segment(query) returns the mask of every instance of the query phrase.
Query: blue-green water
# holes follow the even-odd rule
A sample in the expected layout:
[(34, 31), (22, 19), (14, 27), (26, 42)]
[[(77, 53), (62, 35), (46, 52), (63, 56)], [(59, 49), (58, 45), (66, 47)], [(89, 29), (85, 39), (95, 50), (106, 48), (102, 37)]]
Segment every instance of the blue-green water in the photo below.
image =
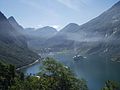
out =
[[(52, 57), (53, 57), (63, 63), (71, 68), (76, 75), (77, 76), (80, 78), (84, 78), (87, 82), (89, 89), (90, 90), (100, 90), (104, 85), (106, 80), (113, 80), (120, 81), (120, 63), (116, 62), (111, 62), (113, 61), (108, 60), (105, 58), (97, 56), (87, 56), (87, 58), (83, 60), (78, 61), (74, 61), (73, 58), (74, 54), (72, 53), (57, 53), (53, 55), (49, 55)], [(39, 72), (40, 63), (37, 63), (25, 69), (23, 69), (23, 72), (26, 74), (31, 74), (29, 73), (36, 74), (38, 72)]]

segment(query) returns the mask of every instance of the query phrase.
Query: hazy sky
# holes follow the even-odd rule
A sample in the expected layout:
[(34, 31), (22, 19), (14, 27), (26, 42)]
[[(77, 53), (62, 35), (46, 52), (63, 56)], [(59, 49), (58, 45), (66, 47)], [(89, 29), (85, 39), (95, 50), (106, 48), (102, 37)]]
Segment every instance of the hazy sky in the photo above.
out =
[(109, 8), (119, 0), (0, 0), (0, 9), (7, 17), (12, 16), (16, 17), (15, 18), (18, 22), (20, 24), (24, 27), (37, 27), (48, 26), (48, 25), (59, 29), (70, 23), (76, 23), (80, 25), (86, 22), (99, 15), (103, 12)]

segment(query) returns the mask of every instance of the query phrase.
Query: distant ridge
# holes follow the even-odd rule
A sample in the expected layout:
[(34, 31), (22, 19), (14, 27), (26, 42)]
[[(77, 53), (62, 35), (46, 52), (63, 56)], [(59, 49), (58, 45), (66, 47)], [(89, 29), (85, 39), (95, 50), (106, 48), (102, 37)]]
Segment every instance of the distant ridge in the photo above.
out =
[[(0, 12), (0, 61), (10, 63), (16, 65), (16, 67), (18, 67), (29, 64), (33, 62), (40, 57), (35, 53), (28, 49), (26, 39), (23, 37), (25, 36), (20, 33), (19, 32), (14, 26), (13, 28), (12, 22), (9, 22), (7, 18), (6, 18), (2, 12)], [(14, 19), (13, 18), (13, 17), (9, 20), (14, 20), (15, 24), (16, 23)]]
[[(87, 54), (102, 54), (106, 53), (106, 55), (115, 55), (120, 53), (120, 34), (120, 1), (119, 1), (109, 9), (97, 17), (82, 25), (78, 26), (75, 24), (70, 24), (66, 26), (59, 32), (53, 37), (46, 41), (43, 46), (58, 50), (71, 49), (72, 49), (76, 48), (77, 52)], [(68, 32), (63, 32), (66, 31)]]

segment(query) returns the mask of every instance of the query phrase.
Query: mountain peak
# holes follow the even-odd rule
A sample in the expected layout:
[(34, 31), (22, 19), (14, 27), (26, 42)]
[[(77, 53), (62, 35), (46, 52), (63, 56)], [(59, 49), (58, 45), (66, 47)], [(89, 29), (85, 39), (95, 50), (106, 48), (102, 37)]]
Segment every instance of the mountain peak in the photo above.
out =
[(80, 26), (78, 24), (74, 23), (70, 23), (66, 26)]
[(7, 19), (6, 18), (2, 12), (0, 10), (0, 21)]
[(56, 28), (54, 28), (49, 26), (46, 26), (42, 28), (54, 29)]
[(17, 30), (21, 30), (20, 31), (24, 29), (20, 24), (19, 26), (19, 23), (15, 20), (16, 19), (12, 16), (8, 18), (9, 23)]
[(14, 20), (15, 20), (13, 16), (11, 16), (7, 19)]
[(14, 17), (12, 16), (11, 16), (8, 18), (9, 22), (10, 22), (18, 24)]
[(71, 23), (66, 26), (61, 30), (59, 31), (62, 32), (73, 32), (77, 31), (77, 30), (79, 27), (79, 25), (75, 23)]
[(49, 26), (47, 26), (37, 29), (37, 31), (41, 31), (50, 32), (56, 32), (58, 31), (54, 28)]
[(120, 7), (120, 1), (117, 2), (117, 3), (112, 6), (114, 7)]

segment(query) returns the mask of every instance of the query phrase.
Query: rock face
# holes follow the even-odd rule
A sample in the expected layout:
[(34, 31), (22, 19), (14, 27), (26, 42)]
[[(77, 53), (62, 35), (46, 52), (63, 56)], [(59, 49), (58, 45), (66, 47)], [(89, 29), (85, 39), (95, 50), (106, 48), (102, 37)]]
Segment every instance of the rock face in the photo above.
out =
[(8, 20), (9, 22), (16, 31), (17, 29), (17, 33), (18, 31), (20, 35), (19, 36), (21, 35), (24, 42), (25, 40), (26, 42), (26, 46), (27, 44), (29, 48), (36, 51), (37, 49), (38, 51), (40, 47), (41, 49), (42, 44), (48, 39), (54, 36), (55, 34), (56, 36), (57, 30), (55, 28), (48, 26), (36, 29), (34, 28), (28, 28), (24, 29), (21, 25), (20, 26), (13, 16), (9, 17)]
[[(9, 62), (19, 65), (23, 64), (23, 62), (25, 59), (27, 64), (27, 62), (31, 62), (38, 57), (35, 53), (31, 52), (27, 47), (27, 46), (31, 49), (36, 51), (37, 50), (41, 50), (41, 48), (51, 48), (51, 50), (56, 51), (69, 49), (67, 50), (74, 50), (79, 53), (82, 54), (92, 54), (113, 56), (117, 55), (118, 57), (120, 53), (120, 7), (120, 1), (114, 5), (108, 10), (104, 12), (99, 16), (80, 26), (74, 23), (71, 23), (58, 32), (57, 31), (57, 30), (53, 28), (48, 26), (46, 27), (40, 28), (36, 30), (33, 28), (24, 29), (22, 26), (20, 26), (14, 18), (15, 17), (6, 18), (0, 11), (0, 52), (1, 58), (4, 62), (6, 59), (8, 63)], [(11, 58), (6, 58), (8, 56)], [(4, 54), (3, 56), (3, 52), (5, 52)], [(16, 57), (11, 57), (14, 56)], [(28, 58), (29, 56), (29, 60)], [(17, 61), (16, 59), (17, 57)]]
[(119, 39), (120, 35), (120, 9), (119, 11), (120, 6), (120, 2), (117, 3), (108, 10), (104, 12), (104, 13), (92, 20), (85, 24), (81, 26), (80, 27), (78, 33), (81, 32), (82, 32), (86, 33), (85, 37), (91, 38), (89, 42), (87, 42), (87, 44), (91, 43), (92, 46), (90, 46), (86, 49), (88, 49), (87, 53), (90, 54), (107, 54), (109, 55), (118, 54), (120, 49), (120, 37)]
[[(8, 18), (8, 20), (12, 27), (15, 31), (13, 32), (17, 39), (19, 39), (23, 45), (24, 46), (28, 47), (27, 46), (27, 40), (23, 33), (24, 29), (22, 26), (20, 26), (14, 18), (13, 16), (12, 16)], [(19, 43), (18, 45), (20, 45)], [(9, 29), (9, 28), (8, 27), (8, 29)]]
[(0, 60), (4, 62), (10, 63), (16, 65), (17, 67), (28, 64), (34, 62), (37, 58), (38, 60), (39, 56), (31, 51), (27, 48), (27, 43), (25, 38), (24, 35), (23, 35), (13, 26), (16, 25), (11, 22), (8, 21), (10, 20), (14, 20), (12, 16), (12, 18), (8, 20), (4, 15), (4, 13), (3, 15), (1, 11), (0, 13)]
[(23, 32), (24, 28), (20, 25), (19, 25), (13, 16), (12, 16), (8, 18), (9, 23), (17, 30), (20, 32)]
[(106, 53), (110, 55), (114, 54), (118, 54), (120, 51), (120, 17), (120, 1), (114, 5), (108, 10), (103, 13), (99, 16), (84, 24), (80, 26), (79, 26), (75, 24), (70, 24), (68, 25), (59, 32), (53, 37), (49, 39), (49, 40), (45, 42), (44, 46), (47, 45), (46, 47), (50, 47), (56, 49), (56, 48), (60, 48), (64, 49), (65, 48), (72, 49), (76, 48), (76, 49), (80, 54), (80, 52), (86, 54), (102, 54), (104, 55)]

